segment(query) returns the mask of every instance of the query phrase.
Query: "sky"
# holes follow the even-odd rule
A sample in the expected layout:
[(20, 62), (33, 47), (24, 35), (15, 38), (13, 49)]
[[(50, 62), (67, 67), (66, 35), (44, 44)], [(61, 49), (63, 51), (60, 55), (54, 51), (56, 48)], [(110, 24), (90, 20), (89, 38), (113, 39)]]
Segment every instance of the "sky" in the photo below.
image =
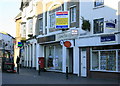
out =
[(0, 0), (0, 31), (3, 31), (8, 33), (14, 37), (15, 37), (15, 35), (16, 29), (15, 31), (16, 26), (14, 18), (15, 18), (20, 11), (19, 9), (20, 7), (20, 1), (22, 0)]
[[(14, 19), (20, 11), (19, 9), (20, 7), (20, 1), (22, 0), (0, 0), (0, 31), (2, 31), (6, 32), (10, 34), (14, 37), (15, 37), (15, 31), (16, 33), (15, 27), (16, 29), (15, 20)], [(113, 0), (109, 0), (109, 6), (110, 5), (111, 6), (119, 7), (116, 5), (118, 4), (112, 3), (110, 1), (114, 1)], [(87, 0), (82, 0), (85, 1), (89, 1)]]

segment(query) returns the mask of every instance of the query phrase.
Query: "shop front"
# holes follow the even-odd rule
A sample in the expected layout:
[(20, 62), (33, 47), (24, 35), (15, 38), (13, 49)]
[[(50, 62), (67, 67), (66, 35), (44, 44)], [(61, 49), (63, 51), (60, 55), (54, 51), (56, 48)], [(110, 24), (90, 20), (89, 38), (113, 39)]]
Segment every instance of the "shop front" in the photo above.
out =
[(119, 79), (120, 73), (120, 45), (118, 39), (117, 41), (118, 37), (115, 35), (105, 35), (107, 36), (102, 37), (104, 36), (97, 36), (82, 38), (78, 40), (76, 40), (76, 43), (79, 47), (79, 73), (81, 77), (99, 78), (115, 79)]
[(55, 35), (49, 35), (51, 36), (46, 36), (38, 38), (38, 42), (40, 47), (41, 45), (42, 48), (39, 47), (39, 50), (38, 52), (42, 52), (38, 55), (41, 57), (41, 56), (44, 57), (44, 66), (45, 64), (44, 69), (47, 71), (60, 71), (61, 73), (62, 69), (62, 58), (63, 60), (62, 55), (62, 45), (61, 47), (60, 42), (55, 40)]
[[(44, 68), (48, 71), (54, 71), (66, 73), (66, 67), (68, 67), (68, 72), (71, 73), (76, 74), (78, 73), (77, 69), (78, 65), (75, 65), (78, 61), (74, 53), (76, 49), (76, 47), (74, 47), (74, 37), (75, 37), (77, 36), (72, 36), (70, 31), (68, 32), (66, 32), (53, 35), (46, 36), (37, 38), (37, 40), (39, 47), (37, 47), (38, 49), (37, 48), (38, 52), (37, 50), (38, 54), (37, 57), (44, 57), (44, 62), (45, 60), (44, 64), (45, 66)], [(70, 47), (66, 47), (64, 44), (66, 41), (66, 43), (69, 42), (71, 44)]]
[(99, 78), (97, 77), (102, 78), (111, 78), (118, 79), (120, 74), (120, 45), (114, 45), (110, 46), (104, 46), (96, 47), (92, 47), (90, 60), (91, 61), (90, 64), (90, 76), (92, 77)]

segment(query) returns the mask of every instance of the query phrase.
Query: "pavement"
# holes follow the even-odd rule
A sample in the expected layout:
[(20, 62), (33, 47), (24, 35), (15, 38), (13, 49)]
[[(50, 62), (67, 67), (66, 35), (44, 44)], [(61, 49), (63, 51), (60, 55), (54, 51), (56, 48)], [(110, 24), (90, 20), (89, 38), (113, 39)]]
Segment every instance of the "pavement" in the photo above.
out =
[(109, 86), (111, 85), (115, 85), (119, 86), (118, 83), (120, 83), (116, 80), (112, 79), (113, 80), (104, 79), (100, 79), (86, 78), (78, 77), (77, 75), (69, 74), (68, 80), (67, 78), (66, 80), (66, 75), (64, 73), (52, 72), (41, 72), (39, 76), (38, 73), (38, 71), (34, 70), (36, 69), (21, 68), (20, 71), (19, 75), (18, 73), (2, 73), (2, 82), (3, 86), (5, 84), (61, 84), (65, 85), (69, 84), (73, 85), (77, 84), (81, 85), (80, 84), (88, 85), (93, 84), (101, 84), (103, 86), (102, 84), (106, 85), (109, 84)]

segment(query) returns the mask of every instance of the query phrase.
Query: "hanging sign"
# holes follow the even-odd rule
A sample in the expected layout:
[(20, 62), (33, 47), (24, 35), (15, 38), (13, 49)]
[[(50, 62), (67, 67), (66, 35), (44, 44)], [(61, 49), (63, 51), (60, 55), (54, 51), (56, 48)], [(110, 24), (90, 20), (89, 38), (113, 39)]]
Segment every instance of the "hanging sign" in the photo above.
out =
[(72, 45), (70, 41), (65, 41), (64, 44), (64, 46), (69, 48), (70, 46), (71, 48), (71, 44)]
[(18, 47), (22, 47), (22, 42), (18, 42)]
[(106, 23), (106, 27), (109, 28), (115, 28), (115, 24), (113, 23)]

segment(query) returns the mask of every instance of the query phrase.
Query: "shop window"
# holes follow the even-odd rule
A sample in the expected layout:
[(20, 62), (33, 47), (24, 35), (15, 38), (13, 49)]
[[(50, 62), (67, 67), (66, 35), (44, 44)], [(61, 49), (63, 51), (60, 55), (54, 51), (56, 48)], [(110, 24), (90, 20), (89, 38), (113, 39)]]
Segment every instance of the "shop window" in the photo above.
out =
[(103, 51), (101, 52), (100, 61), (101, 63), (100, 68), (101, 70), (105, 70), (116, 71), (116, 51)]
[(92, 55), (92, 70), (98, 70), (99, 68), (99, 54), (97, 50), (96, 52), (94, 51)]
[[(107, 71), (117, 71), (117, 68), (120, 72), (120, 49), (118, 52), (118, 64), (117, 63), (116, 65), (117, 60), (116, 57), (117, 59), (116, 54), (116, 50), (96, 50), (94, 51), (93, 49), (92, 53), (91, 64), (92, 62), (91, 67), (92, 70)], [(116, 66), (118, 65), (118, 68)]]
[(46, 59), (46, 63), (45, 61), (46, 65), (46, 69), (51, 70), (62, 70), (62, 49), (61, 45), (50, 45), (46, 46), (46, 50), (45, 48), (46, 52), (46, 56), (45, 54), (46, 58), (45, 56)]
[(104, 29), (104, 19), (102, 18), (100, 19), (95, 19), (94, 22), (94, 34), (103, 33)]

